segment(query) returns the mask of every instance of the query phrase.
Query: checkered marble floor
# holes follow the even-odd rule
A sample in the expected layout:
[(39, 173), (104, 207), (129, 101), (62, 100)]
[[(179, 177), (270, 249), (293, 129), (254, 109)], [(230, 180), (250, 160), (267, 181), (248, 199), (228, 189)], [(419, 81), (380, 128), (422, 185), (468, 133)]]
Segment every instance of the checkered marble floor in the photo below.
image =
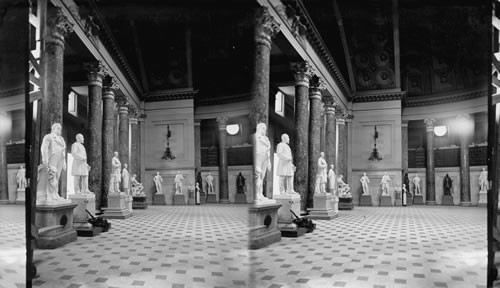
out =
[(38, 266), (40, 277), (33, 282), (33, 287), (148, 287), (248, 287), (249, 268), (247, 244), (247, 205), (209, 205), (199, 206), (150, 206), (145, 210), (134, 210), (134, 216), (125, 220), (110, 219), (112, 228), (108, 231), (92, 238), (80, 237), (76, 241), (54, 250), (35, 250), (35, 260), (41, 262)]
[(0, 205), (0, 288), (7, 287), (26, 287), (26, 281), (25, 272), (26, 266), (26, 252), (25, 229), (25, 209), (23, 205)]
[(486, 287), (487, 244), (486, 229), (486, 209), (473, 207), (447, 207), (414, 206), (410, 207), (356, 207), (351, 211), (341, 211), (338, 218), (331, 220), (314, 220), (318, 227), (315, 231), (298, 238), (284, 238), (280, 241), (264, 248), (250, 252), (252, 287), (354, 287), (358, 288), (405, 287), (424, 287), (475, 288)]

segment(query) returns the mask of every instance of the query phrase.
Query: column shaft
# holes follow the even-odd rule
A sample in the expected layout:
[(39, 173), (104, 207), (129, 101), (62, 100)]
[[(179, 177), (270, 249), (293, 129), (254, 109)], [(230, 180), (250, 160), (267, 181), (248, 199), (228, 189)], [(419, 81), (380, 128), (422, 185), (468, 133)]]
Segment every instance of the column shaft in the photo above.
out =
[(424, 121), (426, 124), (426, 141), (427, 145), (426, 150), (426, 205), (436, 205), (435, 196), (435, 175), (434, 152), (434, 129), (433, 131), (435, 119), (425, 119)]
[(347, 167), (346, 163), (347, 155), (347, 132), (346, 123), (344, 115), (341, 115), (341, 118), (337, 118), (338, 130), (338, 136), (337, 165), (336, 170), (338, 176), (343, 175), (346, 182), (347, 172)]
[(114, 88), (111, 86), (106, 86), (103, 92), (103, 125), (102, 134), (103, 138), (102, 145), (102, 168), (103, 166), (102, 173), (102, 190), (101, 207), (107, 207), (107, 197), (109, 189), (109, 185), (111, 173), (111, 161), (113, 156), (114, 138), (113, 128), (115, 123), (114, 118), (114, 107), (115, 103)]
[(130, 132), (131, 136), (130, 167), (129, 172), (132, 174), (136, 174), (139, 178), (140, 176), (139, 159), (140, 155), (140, 151), (138, 143), (140, 138), (140, 134), (139, 129), (138, 122), (137, 118), (134, 117), (129, 119), (130, 127)]
[(321, 116), (321, 94), (320, 90), (314, 88), (310, 90), (310, 110), (309, 133), (309, 154), (308, 152), (309, 160), (309, 187), (307, 197), (306, 207), (311, 208), (313, 204), (313, 198), (315, 186), (315, 182), (317, 171), (317, 162), (319, 158), (320, 154), (320, 136), (321, 122), (320, 124)]
[[(6, 142), (5, 138), (1, 135), (0, 136), (0, 203), (7, 203), (9, 199), (8, 198), (8, 168), (7, 161)], [(0, 131), (1, 134), (3, 132), (1, 131)]]
[[(194, 125), (195, 139), (195, 182), (196, 182), (198, 174), (199, 173), (201, 172), (201, 132), (200, 127), (201, 129), (201, 125), (200, 121), (195, 121)], [(200, 190), (202, 186), (202, 183), (198, 183), (200, 184)]]
[(458, 123), (461, 123), (460, 148), (460, 174), (461, 180), (460, 198), (462, 206), (471, 206), (470, 184), (469, 153), (469, 138), (474, 129), (472, 121), (470, 115), (466, 114), (457, 116)]
[(219, 125), (219, 184), (220, 188), (219, 195), (219, 203), (224, 204), (229, 203), (228, 182), (228, 174), (227, 151), (227, 141), (226, 126), (227, 118), (221, 117), (216, 119)]
[(328, 165), (335, 164), (336, 157), (335, 153), (336, 143), (336, 127), (335, 108), (331, 105), (327, 105), (326, 112), (326, 137), (325, 157)]
[(119, 106), (119, 128), (118, 147), (119, 157), (122, 165), (126, 164), (129, 165), (129, 125), (128, 108), (127, 103)]
[(403, 177), (405, 173), (408, 173), (408, 122), (406, 121), (402, 121), (402, 163)]

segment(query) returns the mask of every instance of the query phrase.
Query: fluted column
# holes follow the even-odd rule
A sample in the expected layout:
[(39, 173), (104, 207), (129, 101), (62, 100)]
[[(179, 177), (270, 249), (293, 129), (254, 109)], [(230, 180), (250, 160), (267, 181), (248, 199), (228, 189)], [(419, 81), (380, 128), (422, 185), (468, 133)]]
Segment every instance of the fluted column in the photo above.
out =
[(42, 88), (43, 90), (41, 122), (42, 135), (50, 133), (52, 124), (59, 123), (62, 125), (63, 115), (63, 81), (65, 38), (73, 31), (72, 26), (73, 26), (63, 14), (60, 7), (54, 7), (49, 9), (46, 30), (46, 36), (44, 37), (45, 45), (42, 56), (43, 82)]
[(129, 118), (131, 142), (130, 153), (131, 153), (130, 158), (130, 166), (129, 173), (136, 174), (139, 178), (140, 174), (139, 162), (140, 156), (140, 151), (139, 146), (140, 134), (137, 116), (138, 116), (137, 110), (129, 114), (130, 118)]
[(102, 183), (103, 191), (102, 189), (101, 207), (107, 207), (107, 198), (111, 173), (111, 161), (113, 156), (114, 138), (113, 128), (115, 123), (114, 118), (115, 92), (114, 91), (119, 88), (114, 79), (110, 77), (106, 82), (103, 89), (103, 125), (102, 134), (103, 138), (102, 164), (103, 169), (102, 170)]
[(219, 195), (219, 203), (224, 204), (229, 203), (228, 184), (228, 174), (227, 151), (227, 137), (226, 128), (228, 117), (218, 117), (217, 120), (219, 131), (219, 184), (220, 188)]
[(325, 151), (325, 157), (328, 165), (335, 164), (336, 154), (335, 156), (336, 144), (336, 127), (335, 108), (337, 105), (332, 98), (325, 98), (324, 101), (326, 108), (326, 124)]
[(119, 158), (122, 165), (126, 164), (129, 165), (129, 108), (130, 102), (126, 96), (120, 96), (115, 98), (118, 105), (119, 120), (118, 141), (118, 146)]
[(88, 146), (89, 148), (87, 152), (88, 156), (88, 163), (91, 167), (89, 174), (89, 190), (95, 193), (96, 197), (96, 209), (100, 210), (101, 206), (102, 188), (102, 105), (102, 94), (103, 78), (105, 75), (105, 67), (99, 62), (85, 64), (85, 68), (87, 69), (88, 85), (89, 110), (88, 114), (89, 122)]
[(265, 7), (257, 8), (255, 28), (255, 67), (252, 86), (252, 105), (250, 115), (251, 127), (256, 128), (257, 123), (265, 123), (268, 127), (269, 103), (269, 84), (270, 62), (270, 54), (272, 39), (272, 37), (279, 32), (279, 26), (278, 24)]
[(457, 122), (460, 123), (461, 130), (460, 131), (460, 178), (461, 185), (460, 194), (461, 206), (471, 206), (470, 184), (469, 157), (469, 137), (472, 129), (472, 120), (469, 114), (462, 114), (457, 116)]
[(401, 127), (402, 131), (402, 163), (403, 177), (405, 173), (408, 173), (408, 121), (402, 121)]
[(321, 91), (325, 89), (325, 83), (320, 77), (315, 77), (310, 81), (309, 98), (310, 103), (309, 131), (309, 145), (308, 149), (309, 165), (309, 187), (307, 197), (306, 207), (310, 209), (313, 205), (313, 198), (315, 186), (315, 182), (317, 171), (317, 164), (320, 154), (320, 129), (321, 125), (320, 121), (321, 117), (322, 99)]
[(434, 152), (434, 127), (435, 119), (430, 118), (424, 120), (426, 127), (426, 141), (427, 145), (426, 150), (426, 205), (436, 205), (435, 196), (435, 175)]
[(293, 148), (293, 157), (296, 168), (294, 176), (294, 190), (301, 194), (301, 210), (305, 211), (306, 207), (308, 190), (308, 172), (309, 162), (308, 158), (309, 118), (309, 81), (313, 75), (311, 65), (306, 61), (301, 61), (303, 62), (292, 63), (290, 68), (294, 71), (295, 85), (295, 138), (291, 145)]
[(336, 172), (338, 176), (343, 175), (345, 180), (347, 176), (347, 167), (346, 163), (347, 157), (347, 133), (346, 122), (347, 114), (339, 113), (336, 119), (338, 126), (338, 136), (337, 159)]

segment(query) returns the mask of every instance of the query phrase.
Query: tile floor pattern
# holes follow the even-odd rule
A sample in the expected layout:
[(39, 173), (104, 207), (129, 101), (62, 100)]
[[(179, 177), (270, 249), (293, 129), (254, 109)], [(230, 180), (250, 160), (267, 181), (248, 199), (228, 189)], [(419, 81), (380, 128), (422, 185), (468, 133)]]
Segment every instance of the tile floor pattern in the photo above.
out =
[(356, 207), (351, 211), (341, 211), (338, 218), (331, 220), (316, 220), (317, 230), (299, 238), (284, 238), (280, 241), (264, 248), (250, 253), (252, 287), (337, 287), (368, 288), (413, 287), (486, 288), (487, 245), (486, 228), (486, 208), (468, 207), (451, 207), (414, 206), (410, 207)]
[(24, 205), (0, 205), (0, 288), (21, 287), (26, 287), (26, 281), (25, 272), (26, 268), (26, 253), (25, 230), (25, 210)]
[(248, 237), (247, 228), (247, 205), (203, 205), (201, 206), (150, 206), (145, 210), (134, 210), (134, 216), (122, 220), (114, 219), (110, 220), (112, 227), (109, 231), (92, 238), (80, 237), (76, 241), (54, 250), (35, 250), (35, 260), (42, 262), (38, 267), (40, 277), (33, 282), (33, 287), (67, 287), (71, 288), (84, 287), (163, 287), (248, 287), (249, 268), (247, 244)]

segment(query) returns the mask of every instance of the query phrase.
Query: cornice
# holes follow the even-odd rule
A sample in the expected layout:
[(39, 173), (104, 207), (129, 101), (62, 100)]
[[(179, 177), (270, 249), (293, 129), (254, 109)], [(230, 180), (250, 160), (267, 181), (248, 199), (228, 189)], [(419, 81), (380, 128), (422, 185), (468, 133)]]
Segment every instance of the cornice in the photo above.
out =
[(484, 97), (488, 95), (488, 90), (477, 90), (473, 91), (462, 92), (442, 95), (437, 94), (417, 97), (406, 97), (406, 107), (415, 107), (441, 104), (452, 103), (465, 100), (477, 98)]
[(400, 100), (406, 95), (406, 91), (402, 91), (398, 92), (388, 92), (376, 93), (372, 94), (358, 95), (354, 96), (352, 100), (354, 103), (367, 102), (389, 101), (396, 100)]
[(179, 100), (194, 99), (195, 95), (200, 91), (198, 90), (184, 90), (178, 91), (166, 90), (164, 91), (154, 91), (150, 93), (144, 95), (145, 97), (145, 102), (153, 102), (164, 101)]
[[(197, 100), (195, 104), (203, 106), (213, 105), (217, 105), (228, 104), (238, 102), (249, 101), (251, 98), (251, 93), (243, 93), (239, 94), (236, 94), (225, 96), (215, 98), (203, 99)], [(270, 89), (272, 89), (272, 85), (271, 84)]]
[(12, 97), (13, 96), (24, 95), (25, 93), (25, 87), (20, 87), (18, 88), (10, 89), (2, 91), (0, 91), (0, 98)]

